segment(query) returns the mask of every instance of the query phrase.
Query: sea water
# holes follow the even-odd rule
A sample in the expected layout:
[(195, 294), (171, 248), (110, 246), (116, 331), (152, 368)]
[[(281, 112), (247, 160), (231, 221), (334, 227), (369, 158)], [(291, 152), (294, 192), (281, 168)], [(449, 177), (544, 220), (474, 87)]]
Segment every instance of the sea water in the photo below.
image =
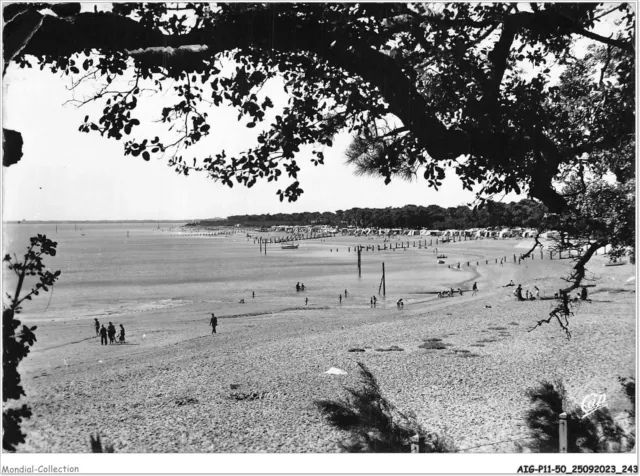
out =
[[(351, 297), (344, 305), (367, 306), (371, 296), (379, 294), (383, 261), (385, 264), (387, 297), (391, 302), (401, 297), (417, 296), (464, 284), (476, 276), (472, 268), (452, 269), (437, 263), (433, 247), (362, 252), (362, 276), (358, 277), (356, 244), (383, 246), (382, 239), (369, 240), (365, 237), (341, 237), (300, 241), (298, 250), (283, 250), (279, 244), (267, 244), (267, 253), (244, 232), (235, 232), (230, 228), (226, 234), (193, 233), (175, 223), (141, 223), (55, 223), (35, 224), (23, 223), (3, 225), (4, 253), (16, 253), (20, 260), (29, 245), (29, 237), (42, 234), (58, 243), (56, 256), (43, 259), (49, 271), (61, 270), (61, 274), (51, 293), (43, 293), (25, 306), (22, 316), (25, 320), (88, 318), (123, 312), (145, 311), (191, 303), (217, 303), (218, 307), (251, 298), (253, 292), (260, 296), (285, 302), (289, 297), (296, 298), (295, 283), (305, 283), (306, 294), (314, 304), (333, 303), (347, 289)], [(3, 271), (4, 291), (12, 294), (16, 280), (5, 264)], [(449, 252), (447, 263), (465, 262), (465, 254)], [(35, 283), (33, 279), (24, 285), (28, 288)], [(412, 236), (403, 239), (413, 245)]]

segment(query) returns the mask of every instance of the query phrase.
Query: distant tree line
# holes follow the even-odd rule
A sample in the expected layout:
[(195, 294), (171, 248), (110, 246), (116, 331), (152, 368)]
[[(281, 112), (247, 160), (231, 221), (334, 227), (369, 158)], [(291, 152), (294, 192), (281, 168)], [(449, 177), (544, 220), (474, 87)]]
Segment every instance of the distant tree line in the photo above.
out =
[(524, 199), (518, 202), (505, 203), (495, 202), (487, 202), (484, 207), (475, 209), (465, 206), (444, 208), (437, 205), (421, 206), (409, 205), (399, 208), (390, 207), (384, 208), (353, 208), (345, 211), (339, 210), (335, 212), (307, 212), (286, 214), (236, 215), (229, 216), (226, 220), (201, 220), (197, 225), (219, 226), (224, 225), (261, 226), (284, 225), (331, 225), (340, 227), (351, 226), (363, 227), (427, 229), (448, 229), (496, 227), (540, 227), (547, 209), (536, 201)]

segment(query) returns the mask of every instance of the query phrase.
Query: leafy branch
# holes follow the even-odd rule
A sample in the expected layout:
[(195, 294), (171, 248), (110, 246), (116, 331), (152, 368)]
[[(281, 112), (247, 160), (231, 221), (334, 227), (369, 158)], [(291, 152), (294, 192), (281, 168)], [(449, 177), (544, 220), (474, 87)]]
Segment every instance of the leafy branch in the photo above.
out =
[[(16, 332), (22, 322), (15, 317), (21, 312), (21, 304), (26, 300), (31, 300), (33, 296), (39, 295), (41, 291), (48, 292), (60, 275), (60, 271), (51, 272), (47, 270), (43, 262), (43, 256), (55, 256), (57, 244), (43, 235), (39, 235), (30, 238), (30, 245), (21, 262), (16, 257), (6, 254), (3, 260), (7, 265), (8, 269), (13, 271), (18, 278), (13, 296), (7, 293), (7, 302), (3, 306), (3, 402), (10, 400), (18, 400), (25, 395), (18, 369), (18, 365), (29, 353), (36, 340), (35, 332), (36, 326), (30, 327), (23, 325), (20, 332)], [(22, 420), (31, 417), (32, 413), (27, 405), (23, 404), (20, 408), (4, 408), (3, 413), (3, 449), (10, 451), (15, 451), (16, 445), (25, 441), (20, 428)], [(25, 280), (36, 276), (38, 281), (26, 294), (21, 295)]]

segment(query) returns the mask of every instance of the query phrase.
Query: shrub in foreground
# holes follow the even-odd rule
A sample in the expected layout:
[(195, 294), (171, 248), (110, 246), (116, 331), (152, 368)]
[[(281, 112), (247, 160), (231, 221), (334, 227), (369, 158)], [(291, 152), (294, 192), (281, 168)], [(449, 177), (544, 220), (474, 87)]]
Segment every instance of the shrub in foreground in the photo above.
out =
[(566, 391), (561, 381), (550, 382), (542, 381), (539, 385), (526, 391), (526, 395), (531, 403), (531, 408), (525, 413), (525, 420), (532, 437), (529, 442), (519, 445), (519, 449), (545, 453), (559, 452), (559, 416), (563, 411), (563, 398), (566, 402), (564, 411), (567, 415), (567, 453), (586, 453), (617, 452), (626, 451), (634, 447), (635, 441), (633, 434), (628, 434), (613, 418), (607, 407), (600, 408), (586, 416), (580, 407), (569, 402), (566, 398)]
[(363, 385), (361, 389), (346, 388), (351, 396), (346, 400), (321, 400), (314, 402), (331, 425), (350, 433), (350, 438), (340, 443), (341, 447), (348, 452), (365, 452), (388, 453), (411, 452), (411, 439), (414, 435), (418, 435), (425, 440), (423, 452), (436, 452), (440, 453), (456, 451), (450, 440), (440, 435), (426, 432), (419, 424), (414, 415), (401, 412), (381, 394), (380, 388), (374, 376), (363, 363), (358, 363)]

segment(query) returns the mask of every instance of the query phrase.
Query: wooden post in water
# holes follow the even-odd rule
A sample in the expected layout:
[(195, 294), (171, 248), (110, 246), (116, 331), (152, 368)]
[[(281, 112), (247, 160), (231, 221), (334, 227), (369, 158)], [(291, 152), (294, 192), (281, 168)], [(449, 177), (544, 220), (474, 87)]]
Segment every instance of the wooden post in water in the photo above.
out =
[(386, 296), (386, 283), (385, 270), (385, 266), (383, 261), (382, 266), (382, 273), (383, 271), (382, 277), (383, 295), (385, 298)]
[(358, 272), (359, 277), (361, 277), (361, 246), (358, 246), (357, 252)]

